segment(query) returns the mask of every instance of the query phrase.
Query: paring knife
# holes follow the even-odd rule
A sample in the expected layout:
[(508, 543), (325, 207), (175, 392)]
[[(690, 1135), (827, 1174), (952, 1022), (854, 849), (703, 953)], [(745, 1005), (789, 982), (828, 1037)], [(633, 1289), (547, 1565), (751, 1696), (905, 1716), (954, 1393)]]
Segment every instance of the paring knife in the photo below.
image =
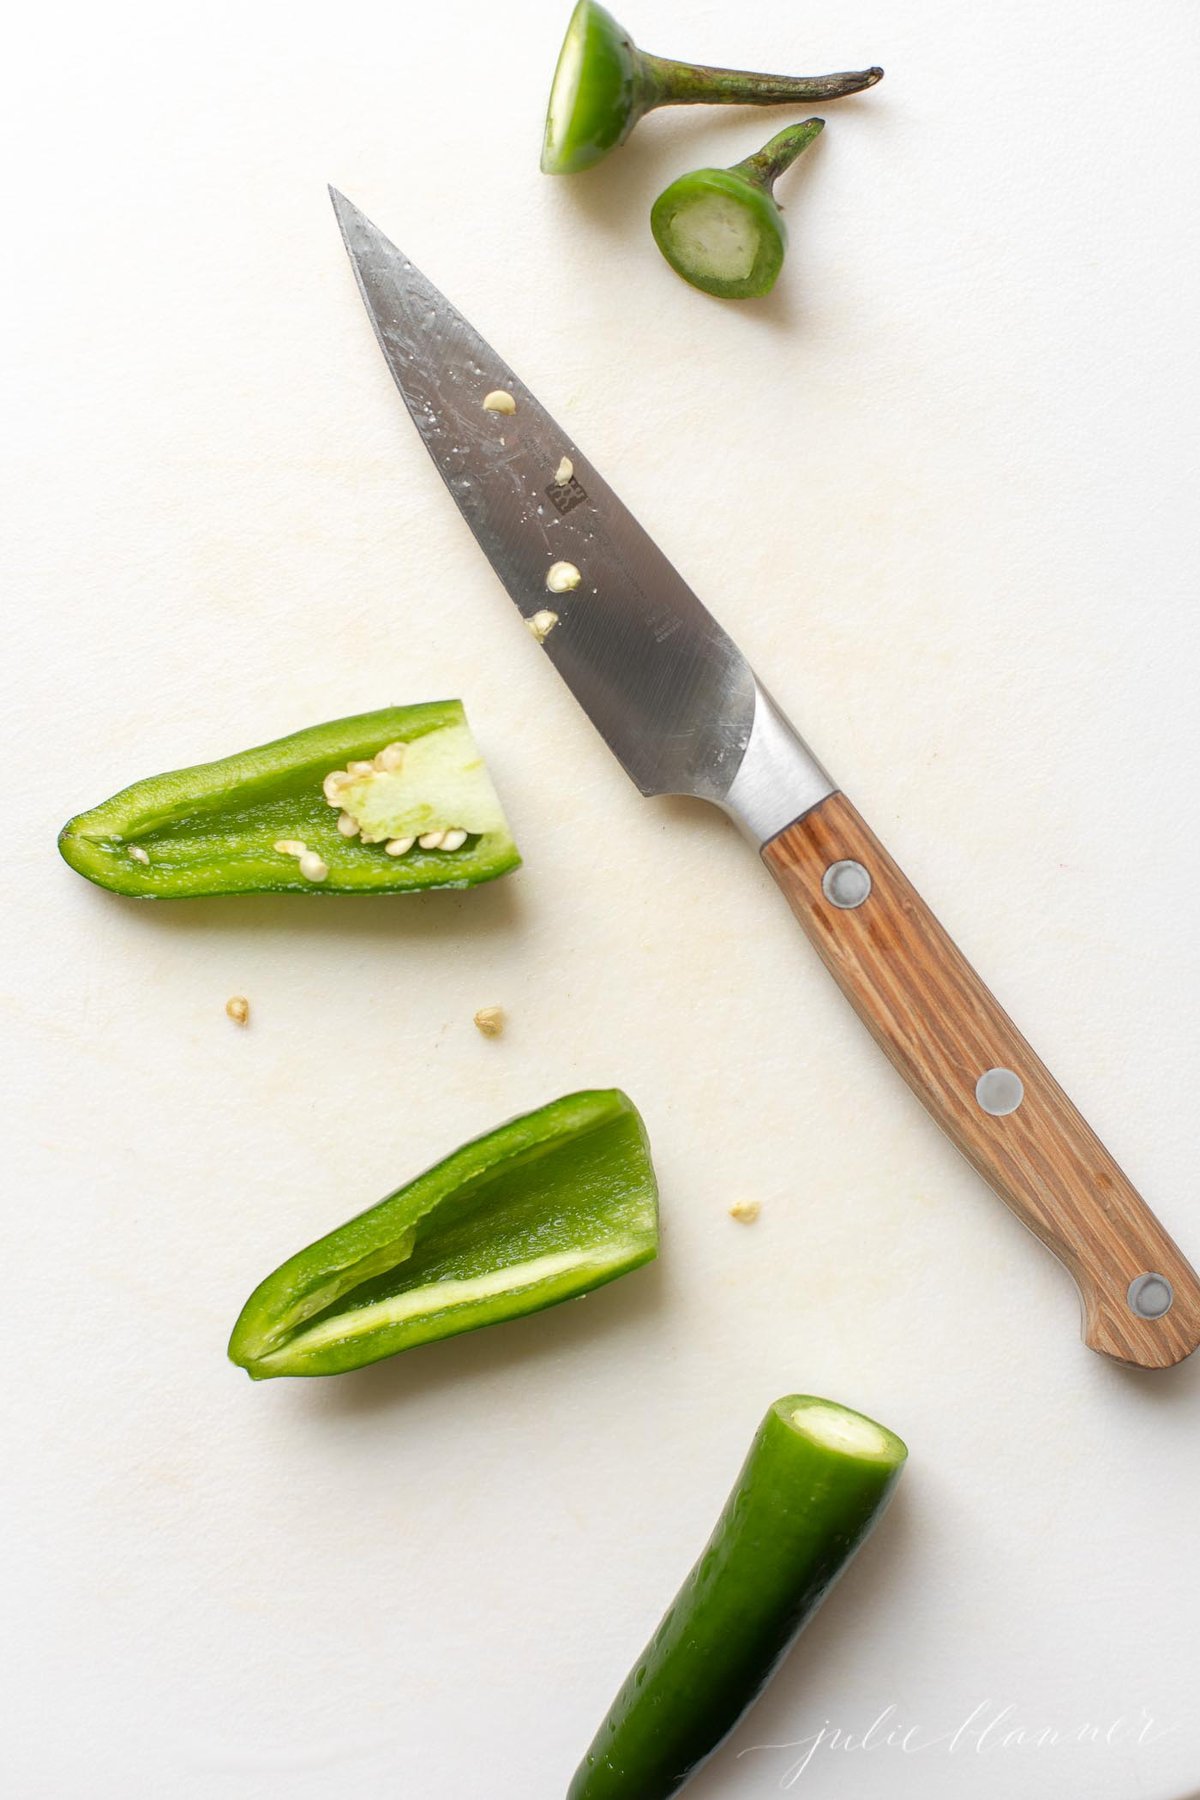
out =
[[(777, 708), (737, 648), (577, 447), (479, 334), (359, 210), (332, 188), (334, 206), (362, 295), (389, 368), (428, 451), (493, 567), (561, 675), (642, 794), (694, 795), (724, 807), (755, 845), (809, 938), (872, 1034), (932, 1115), (985, 1179), (1070, 1270), (1082, 1294), (1084, 1342), (1100, 1353), (1148, 1369), (1177, 1364), (1200, 1344), (1200, 1278), (870, 830)], [(483, 401), (496, 393), (511, 396), (515, 411), (486, 410)], [(580, 575), (574, 590), (548, 589), (547, 576), (558, 563), (554, 583)]]

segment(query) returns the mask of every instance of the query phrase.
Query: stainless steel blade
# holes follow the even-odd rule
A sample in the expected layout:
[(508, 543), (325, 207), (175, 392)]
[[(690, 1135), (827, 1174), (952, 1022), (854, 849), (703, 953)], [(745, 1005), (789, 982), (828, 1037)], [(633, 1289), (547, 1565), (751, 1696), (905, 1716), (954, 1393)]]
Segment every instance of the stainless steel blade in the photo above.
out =
[[(830, 780), (764, 693), (738, 649), (583, 454), (494, 350), (405, 256), (343, 194), (329, 190), (363, 298), (389, 368), (433, 461), (491, 563), (527, 622), (545, 613), (543, 648), (637, 786), (644, 794), (690, 794), (724, 805), (760, 843), (834, 791)], [(550, 592), (546, 575), (560, 561), (579, 570), (580, 583), (572, 592)], [(512, 395), (515, 412), (488, 411), (482, 402), (493, 391)], [(564, 456), (572, 472), (558, 475)]]

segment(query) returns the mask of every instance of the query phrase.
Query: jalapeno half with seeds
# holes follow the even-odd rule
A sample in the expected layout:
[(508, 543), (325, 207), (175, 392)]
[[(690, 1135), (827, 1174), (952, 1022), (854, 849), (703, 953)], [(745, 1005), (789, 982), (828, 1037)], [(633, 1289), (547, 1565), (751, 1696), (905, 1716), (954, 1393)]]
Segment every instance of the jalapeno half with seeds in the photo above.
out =
[(68, 822), (59, 835), (64, 860), (91, 881), (125, 895), (154, 899), (259, 892), (354, 894), (469, 887), (504, 874), (520, 863), (519, 853), (459, 700), (382, 709), (321, 725), (228, 758), (144, 779)]

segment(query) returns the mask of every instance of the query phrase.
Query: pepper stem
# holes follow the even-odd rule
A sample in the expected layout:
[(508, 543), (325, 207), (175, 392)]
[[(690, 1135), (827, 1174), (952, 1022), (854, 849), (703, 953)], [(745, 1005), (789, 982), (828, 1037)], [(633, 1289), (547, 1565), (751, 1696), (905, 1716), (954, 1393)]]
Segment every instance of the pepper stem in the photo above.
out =
[(641, 71), (654, 95), (653, 106), (720, 102), (759, 105), (790, 102), (801, 105), (819, 103), (843, 97), (874, 86), (884, 75), (881, 67), (816, 77), (783, 77), (678, 62), (639, 52)]
[(810, 119), (785, 129), (772, 138), (760, 151), (733, 166), (735, 171), (770, 194), (777, 179), (824, 130), (824, 119)]

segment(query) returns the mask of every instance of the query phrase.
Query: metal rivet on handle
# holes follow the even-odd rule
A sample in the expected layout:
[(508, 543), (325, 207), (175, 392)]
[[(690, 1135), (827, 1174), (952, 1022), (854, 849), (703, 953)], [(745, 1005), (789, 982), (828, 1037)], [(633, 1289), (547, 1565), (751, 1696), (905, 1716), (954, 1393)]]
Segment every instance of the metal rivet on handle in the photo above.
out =
[(1172, 1285), (1166, 1277), (1154, 1272), (1147, 1272), (1137, 1277), (1131, 1282), (1127, 1291), (1127, 1299), (1130, 1309), (1139, 1316), (1151, 1320), (1160, 1318), (1168, 1312), (1173, 1303), (1174, 1296)]
[(1024, 1087), (1020, 1077), (1012, 1070), (1001, 1067), (994, 1067), (984, 1072), (977, 1081), (975, 1091), (977, 1102), (983, 1111), (992, 1116), (1005, 1116), (1017, 1110), (1024, 1098)]
[(822, 890), (828, 901), (838, 909), (849, 910), (857, 908), (869, 897), (872, 885), (870, 873), (862, 864), (853, 860), (840, 860), (830, 865), (825, 871), (822, 881)]

